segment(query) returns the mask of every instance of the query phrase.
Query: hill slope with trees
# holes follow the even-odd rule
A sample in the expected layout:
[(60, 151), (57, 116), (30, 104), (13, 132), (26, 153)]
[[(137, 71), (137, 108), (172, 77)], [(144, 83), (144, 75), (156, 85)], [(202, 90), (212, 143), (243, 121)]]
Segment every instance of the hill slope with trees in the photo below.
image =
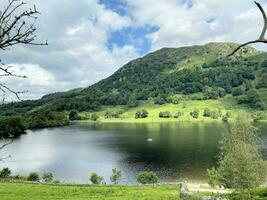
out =
[(184, 98), (201, 101), (222, 99), (231, 96), (237, 104), (243, 105), (248, 108), (256, 110), (265, 110), (267, 79), (267, 53), (256, 50), (250, 47), (245, 47), (233, 56), (227, 57), (228, 54), (238, 46), (238, 44), (230, 43), (211, 43), (201, 46), (193, 46), (177, 48), (164, 48), (132, 61), (125, 65), (109, 77), (87, 88), (71, 90), (71, 91), (47, 95), (38, 100), (18, 102), (6, 104), (0, 107), (0, 115), (27, 115), (31, 116), (37, 111), (39, 116), (43, 111), (49, 111), (55, 113), (76, 110), (79, 112), (97, 112), (108, 106), (124, 106), (130, 108), (137, 107), (147, 101), (160, 105), (178, 102), (180, 98)]

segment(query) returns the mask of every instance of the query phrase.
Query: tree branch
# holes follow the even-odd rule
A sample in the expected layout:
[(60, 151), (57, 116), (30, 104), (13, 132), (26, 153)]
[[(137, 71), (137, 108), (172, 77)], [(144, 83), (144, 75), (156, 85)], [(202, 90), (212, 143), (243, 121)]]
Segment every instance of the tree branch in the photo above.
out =
[[(33, 8), (27, 9), (23, 11), (19, 10), (26, 4), (21, 0), (7, 0), (7, 5), (1, 13), (0, 11), (0, 50), (6, 50), (13, 46), (18, 44), (37, 45), (41, 46), (48, 45), (48, 41), (42, 42), (37, 42), (35, 41), (37, 37), (36, 30), (37, 30), (34, 23), (40, 13), (39, 13), (34, 4)], [(13, 73), (15, 72), (10, 71), (11, 66), (5, 66), (5, 65), (0, 58), (0, 77), (8, 77), (8, 76), (20, 78), (28, 78), (25, 76), (20, 75)], [(13, 93), (20, 101), (19, 94), (26, 92), (18, 92), (8, 87), (5, 83), (0, 83), (0, 90), (4, 93), (8, 92)]]
[(255, 1), (254, 2), (259, 9), (263, 17), (264, 24), (263, 27), (262, 31), (259, 37), (259, 39), (251, 41), (248, 42), (238, 46), (234, 51), (227, 56), (228, 57), (232, 56), (233, 55), (239, 50), (243, 47), (244, 47), (250, 44), (259, 43), (267, 43), (267, 40), (265, 38), (267, 27), (267, 19), (266, 14), (263, 8), (260, 3), (259, 3)]

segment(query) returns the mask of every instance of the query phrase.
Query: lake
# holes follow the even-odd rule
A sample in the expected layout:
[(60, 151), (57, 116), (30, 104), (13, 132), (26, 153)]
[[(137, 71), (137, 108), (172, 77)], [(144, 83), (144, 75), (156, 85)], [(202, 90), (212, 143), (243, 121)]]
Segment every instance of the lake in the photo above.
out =
[[(57, 180), (66, 182), (89, 183), (89, 173), (96, 172), (103, 176), (108, 184), (112, 168), (117, 168), (122, 170), (122, 184), (134, 184), (136, 175), (140, 171), (152, 171), (156, 172), (162, 182), (175, 182), (183, 180), (200, 182), (206, 180), (206, 169), (214, 166), (217, 160), (218, 150), (218, 143), (223, 133), (227, 131), (229, 125), (222, 123), (200, 123), (147, 123), (133, 124), (98, 124), (79, 123), (64, 127), (29, 131), (24, 135), (17, 139), (10, 145), (1, 152), (1, 156), (10, 155), (13, 157), (0, 164), (0, 168), (5, 167), (11, 168), (14, 176), (15, 174), (26, 175), (30, 172), (35, 171), (39, 173), (48, 172), (53, 172)], [(263, 154), (267, 160), (267, 124), (261, 124), (261, 136), (263, 140)]]

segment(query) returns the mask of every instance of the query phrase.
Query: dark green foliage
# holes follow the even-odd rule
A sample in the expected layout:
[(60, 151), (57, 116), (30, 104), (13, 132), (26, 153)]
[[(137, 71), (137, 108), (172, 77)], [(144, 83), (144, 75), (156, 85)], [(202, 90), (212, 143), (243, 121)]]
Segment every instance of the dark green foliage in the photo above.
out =
[(27, 128), (30, 129), (40, 128), (51, 127), (61, 126), (68, 125), (69, 123), (68, 117), (63, 113), (56, 112), (49, 109), (47, 109), (43, 108), (43, 109), (38, 110), (28, 113), (25, 115), (24, 116), (24, 122)]
[(256, 86), (257, 89), (263, 88), (267, 88), (267, 67), (266, 70), (265, 68), (266, 72), (263, 72), (259, 78), (259, 79)]
[(104, 178), (100, 176), (96, 173), (92, 173), (90, 176), (90, 180), (92, 183), (93, 184), (97, 185), (101, 184), (104, 179), (102, 179)]
[(127, 105), (129, 108), (133, 108), (138, 106), (139, 104), (138, 99), (137, 101), (136, 97), (131, 97), (128, 101)]
[(69, 115), (69, 119), (72, 120), (81, 120), (81, 118), (76, 110), (74, 110), (70, 112)]
[(157, 96), (154, 100), (154, 104), (162, 105), (168, 103), (168, 101), (166, 100), (167, 99), (161, 96), (158, 97)]
[(261, 67), (266, 68), (267, 68), (267, 60), (264, 60), (261, 65)]
[(149, 113), (148, 112), (148, 111), (144, 109), (140, 111), (138, 111), (136, 112), (135, 117), (136, 119), (141, 118), (147, 118)]
[(250, 90), (243, 95), (238, 99), (238, 103), (241, 104), (245, 104), (252, 108), (263, 110), (265, 108), (265, 104), (263, 100), (261, 98), (257, 90), (253, 89), (251, 90)]
[(204, 95), (204, 99), (218, 99), (220, 97), (219, 90), (216, 88), (214, 88), (206, 86), (204, 89), (203, 93)]
[(160, 112), (159, 115), (160, 118), (171, 118), (172, 116), (172, 114), (168, 111), (164, 111), (166, 112)]
[(8, 168), (3, 168), (0, 172), (0, 178), (6, 178), (10, 177), (11, 173), (11, 170)]
[(242, 86), (237, 87), (233, 88), (232, 93), (233, 96), (239, 96), (244, 94), (246, 89)]
[(211, 111), (210, 116), (212, 119), (218, 119), (220, 116), (219, 112), (217, 111)]
[(228, 122), (228, 117), (227, 116), (223, 116), (222, 119), (223, 122)]
[(21, 117), (0, 117), (0, 138), (5, 138), (16, 137), (20, 136), (20, 135), (25, 133), (25, 127), (24, 125)]
[(203, 114), (204, 117), (210, 117), (211, 116), (211, 112), (209, 108), (205, 108)]
[(110, 181), (114, 184), (118, 184), (120, 180), (122, 175), (121, 171), (116, 169), (115, 167), (113, 170), (112, 168), (112, 174), (110, 178)]
[(198, 109), (194, 109), (191, 113), (190, 111), (190, 115), (194, 118), (196, 119), (199, 118), (199, 110)]
[(54, 178), (53, 174), (50, 172), (46, 173), (45, 172), (42, 176), (43, 181), (47, 183), (52, 182)]
[(156, 174), (153, 172), (140, 172), (137, 176), (137, 181), (142, 184), (154, 184), (158, 182), (158, 178)]
[(39, 182), (40, 178), (39, 179), (39, 174), (35, 172), (32, 172), (32, 174), (31, 172), (27, 178), (27, 181), (38, 182)]

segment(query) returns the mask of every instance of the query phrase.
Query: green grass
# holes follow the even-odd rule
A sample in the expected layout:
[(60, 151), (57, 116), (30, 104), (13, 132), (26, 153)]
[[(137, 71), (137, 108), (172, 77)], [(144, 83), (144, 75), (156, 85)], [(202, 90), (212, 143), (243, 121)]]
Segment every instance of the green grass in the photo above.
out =
[[(254, 111), (242, 105), (238, 105), (236, 101), (233, 97), (229, 95), (222, 99), (216, 100), (185, 100), (177, 104), (173, 104), (155, 105), (154, 103), (147, 101), (143, 102), (142, 104), (135, 108), (129, 108), (126, 106), (122, 106), (106, 107), (101, 111), (96, 113), (100, 116), (98, 122), (105, 123), (140, 123), (163, 122), (191, 122), (198, 121), (203, 122), (218, 121), (222, 121), (222, 118), (216, 119), (212, 119), (208, 117), (203, 117), (203, 112), (205, 108), (216, 111), (220, 110), (224, 116), (228, 111), (234, 116), (239, 112), (243, 110), (248, 112), (252, 112)], [(161, 111), (170, 111), (173, 115), (178, 112), (183, 112), (184, 116), (177, 119), (173, 118), (159, 118), (158, 116)], [(106, 111), (114, 112), (122, 110), (123, 114), (117, 119), (113, 118), (109, 119), (105, 119), (104, 115)], [(135, 114), (137, 110), (141, 110), (146, 109), (149, 113), (149, 117), (142, 119), (135, 119)], [(197, 109), (201, 112), (198, 119), (194, 119), (189, 115), (192, 110)], [(265, 91), (261, 91), (262, 96), (267, 96), (267, 90)], [(80, 115), (85, 117), (91, 114), (84, 112)]]
[(179, 191), (177, 187), (171, 186), (110, 186), (74, 186), (44, 185), (21, 183), (0, 183), (0, 199), (3, 200), (96, 200), (150, 200), (179, 200)]

